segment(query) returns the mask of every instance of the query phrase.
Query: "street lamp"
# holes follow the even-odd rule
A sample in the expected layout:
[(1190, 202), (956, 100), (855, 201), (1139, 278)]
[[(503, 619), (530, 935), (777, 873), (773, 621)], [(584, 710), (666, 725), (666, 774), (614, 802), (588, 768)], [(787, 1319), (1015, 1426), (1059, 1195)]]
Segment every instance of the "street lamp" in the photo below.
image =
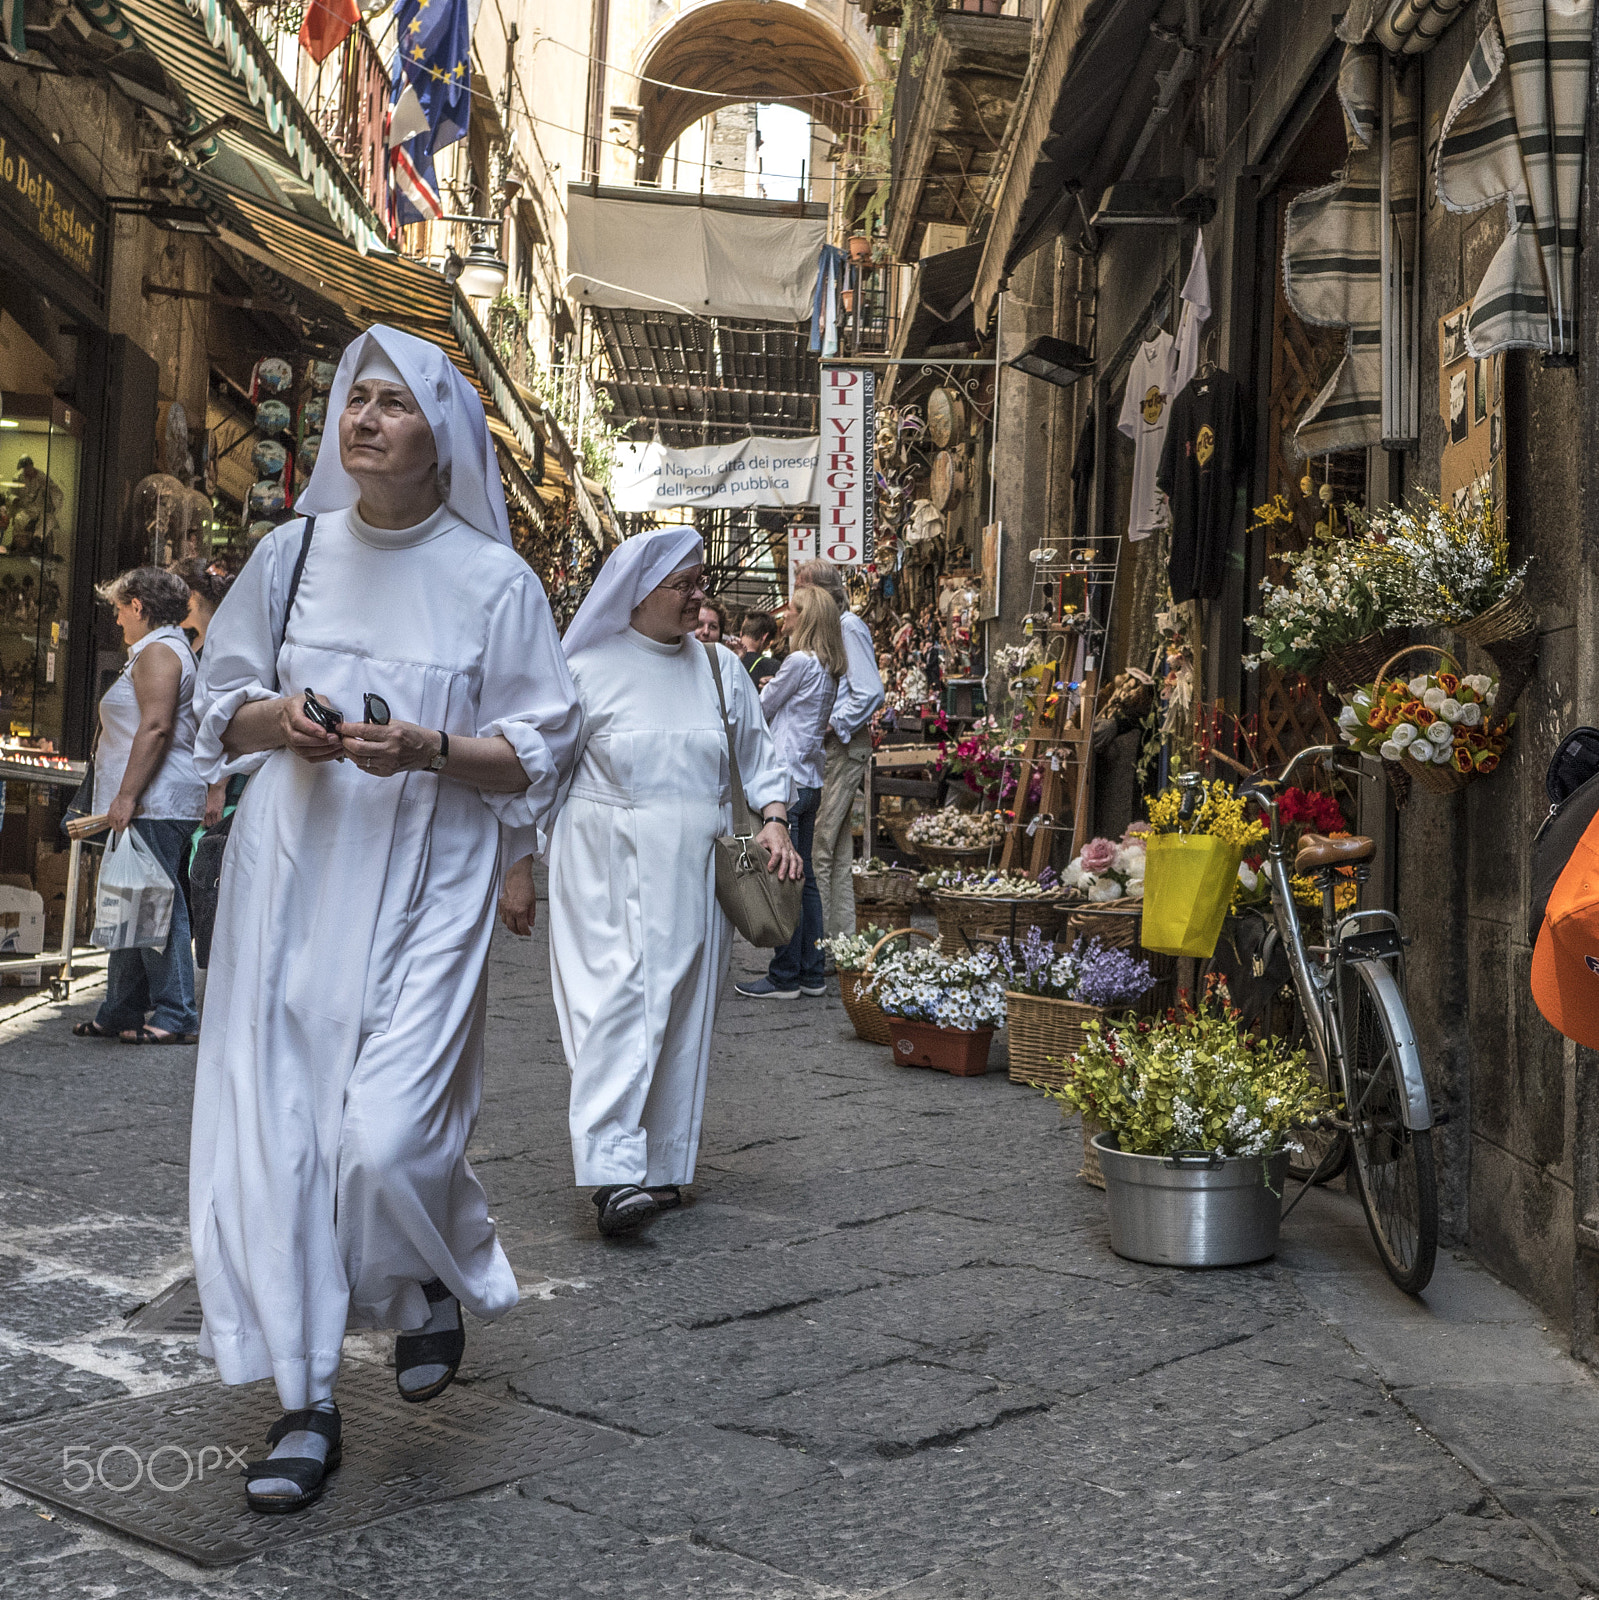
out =
[(1085, 347), (1048, 336), (1039, 336), (1007, 364), (1017, 370), (1063, 387), (1070, 386), (1094, 370), (1094, 358)]
[(504, 289), (508, 279), (509, 269), (507, 264), (499, 255), (496, 247), (484, 231), (474, 240), (459, 274), (460, 287), (468, 296), (493, 299)]

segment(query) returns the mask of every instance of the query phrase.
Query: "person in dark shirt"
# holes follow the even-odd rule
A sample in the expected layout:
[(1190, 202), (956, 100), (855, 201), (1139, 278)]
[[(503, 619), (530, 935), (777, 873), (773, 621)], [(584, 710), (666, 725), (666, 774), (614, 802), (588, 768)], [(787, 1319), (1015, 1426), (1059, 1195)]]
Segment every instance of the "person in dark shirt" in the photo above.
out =
[(1244, 423), (1241, 385), (1229, 373), (1218, 371), (1194, 378), (1175, 400), (1157, 473), (1157, 487), (1171, 502), (1170, 584), (1174, 602), (1216, 599), (1223, 590), (1231, 547), (1238, 490), (1245, 480), (1248, 466), (1248, 446)]
[(740, 659), (750, 674), (758, 691), (777, 673), (779, 664), (768, 652), (777, 630), (775, 618), (765, 611), (752, 610), (745, 613), (740, 626)]

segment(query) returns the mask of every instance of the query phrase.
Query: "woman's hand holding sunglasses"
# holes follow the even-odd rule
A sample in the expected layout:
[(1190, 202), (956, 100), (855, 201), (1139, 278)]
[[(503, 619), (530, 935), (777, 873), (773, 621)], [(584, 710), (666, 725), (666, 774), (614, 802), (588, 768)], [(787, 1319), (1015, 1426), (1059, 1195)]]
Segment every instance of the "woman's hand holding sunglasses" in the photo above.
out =
[[(379, 778), (406, 772), (428, 770), (439, 751), (439, 736), (436, 731), (408, 723), (391, 721), (369, 721), (359, 723), (346, 722), (342, 727), (344, 753), (363, 771)], [(374, 708), (368, 704), (369, 717)]]
[[(303, 696), (290, 696), (278, 702), (285, 746), (299, 757), (314, 764), (343, 759), (345, 753), (342, 741), (336, 731), (342, 720), (341, 715), (326, 698), (307, 688)], [(315, 708), (316, 715), (308, 714), (307, 706)]]

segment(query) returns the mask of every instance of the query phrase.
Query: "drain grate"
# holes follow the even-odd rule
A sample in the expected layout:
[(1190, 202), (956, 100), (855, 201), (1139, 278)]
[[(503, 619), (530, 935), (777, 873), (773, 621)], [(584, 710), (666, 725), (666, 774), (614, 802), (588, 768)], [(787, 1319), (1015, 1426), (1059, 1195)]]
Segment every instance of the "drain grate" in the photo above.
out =
[(264, 1516), (248, 1511), (239, 1466), (266, 1453), (265, 1434), (280, 1411), (270, 1382), (237, 1387), (203, 1384), (78, 1408), (0, 1431), (0, 1479), (14, 1488), (204, 1565), (233, 1564), (261, 1552), (351, 1528), (627, 1446), (624, 1437), (590, 1424), (454, 1386), (430, 1406), (401, 1402), (390, 1370), (364, 1363), (347, 1363), (337, 1394), (344, 1423), (344, 1462), (317, 1506), (294, 1516)]
[(128, 1331), (140, 1333), (197, 1337), (201, 1329), (202, 1311), (196, 1281), (186, 1277), (169, 1286), (126, 1319)]

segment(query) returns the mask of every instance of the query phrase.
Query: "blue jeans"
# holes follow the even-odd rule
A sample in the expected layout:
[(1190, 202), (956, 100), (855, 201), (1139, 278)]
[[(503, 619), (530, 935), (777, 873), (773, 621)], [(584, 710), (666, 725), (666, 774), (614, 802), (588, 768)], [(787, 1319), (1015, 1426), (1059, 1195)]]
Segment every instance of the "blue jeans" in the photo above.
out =
[(788, 823), (793, 843), (804, 864), (804, 885), (800, 923), (787, 945), (775, 952), (768, 971), (769, 981), (778, 988), (791, 989), (797, 985), (820, 987), (824, 985), (825, 957), (817, 945), (823, 934), (823, 911), (821, 898), (812, 863), (812, 847), (820, 788), (801, 787), (797, 801), (789, 808)]
[(194, 823), (182, 820), (134, 818), (133, 827), (174, 881), (175, 891), (171, 926), (165, 947), (111, 951), (108, 960), (106, 995), (94, 1018), (99, 1027), (118, 1032), (146, 1025), (159, 1031), (192, 1035), (198, 1027), (191, 933), (181, 868)]

